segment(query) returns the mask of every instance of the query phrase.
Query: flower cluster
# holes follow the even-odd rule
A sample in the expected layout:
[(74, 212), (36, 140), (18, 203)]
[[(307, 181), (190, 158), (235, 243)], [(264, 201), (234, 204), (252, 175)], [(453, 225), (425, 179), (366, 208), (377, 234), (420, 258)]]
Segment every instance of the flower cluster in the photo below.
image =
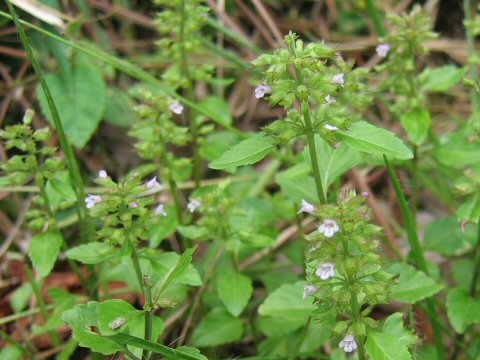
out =
[(382, 263), (377, 252), (378, 242), (376, 238), (380, 233), (380, 228), (370, 223), (367, 209), (364, 205), (365, 197), (356, 195), (353, 191), (348, 191), (341, 194), (338, 205), (324, 205), (317, 207), (303, 200), (301, 210), (315, 216), (320, 219), (320, 223), (316, 231), (306, 236), (309, 245), (306, 254), (307, 278), (309, 284), (304, 287), (303, 297), (314, 296), (314, 303), (319, 307), (315, 315), (322, 321), (329, 318), (346, 317), (347, 320), (340, 321), (332, 331), (345, 338), (338, 344), (346, 352), (353, 352), (357, 347), (357, 342), (362, 340), (366, 334), (366, 328), (375, 326), (375, 321), (368, 317), (368, 313), (359, 311), (364, 304), (372, 305), (388, 301), (389, 294), (389, 286), (394, 283), (395, 276), (382, 270)]

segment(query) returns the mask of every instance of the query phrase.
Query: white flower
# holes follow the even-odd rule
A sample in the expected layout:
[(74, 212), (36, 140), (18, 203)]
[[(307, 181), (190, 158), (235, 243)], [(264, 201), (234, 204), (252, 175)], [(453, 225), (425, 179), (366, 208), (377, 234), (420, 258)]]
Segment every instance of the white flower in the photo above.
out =
[(188, 203), (187, 207), (190, 213), (193, 213), (198, 207), (202, 206), (202, 203), (199, 201), (194, 199), (190, 199), (189, 203)]
[(107, 178), (108, 176), (107, 172), (106, 171), (102, 169), (102, 171), (101, 169), (98, 173), (98, 176), (103, 179)]
[(314, 285), (308, 285), (304, 287), (303, 298), (304, 299), (305, 299), (309, 296), (315, 294), (318, 290), (318, 288)]
[(257, 99), (262, 98), (267, 94), (271, 93), (272, 90), (270, 86), (266, 85), (258, 85), (255, 89), (255, 96)]
[(122, 317), (117, 317), (117, 318), (113, 320), (113, 321), (109, 323), (109, 327), (113, 330), (114, 330), (124, 325), (126, 322), (127, 321), (126, 318)]
[(94, 207), (96, 203), (98, 203), (102, 201), (102, 199), (100, 196), (88, 194), (88, 195), (85, 199), (86, 207), (88, 208), (92, 208)]
[(342, 341), (340, 341), (339, 346), (341, 348), (347, 353), (353, 352), (353, 351), (357, 349), (357, 345), (354, 339), (354, 336), (352, 335), (346, 335)]
[(157, 177), (155, 176), (146, 183), (147, 189), (155, 189), (160, 191), (161, 190), (165, 187), (157, 181)]
[(339, 85), (344, 86), (345, 81), (344, 78), (344, 73), (340, 73), (333, 76), (331, 82), (335, 84), (341, 84)]
[(183, 112), (184, 108), (184, 106), (178, 102), (175, 102), (169, 105), (169, 109), (174, 113), (179, 115), (180, 114)]
[(338, 225), (335, 220), (329, 219), (325, 219), (322, 224), (318, 227), (318, 231), (322, 234), (329, 238), (331, 237), (340, 230)]
[(376, 47), (376, 51), (379, 57), (385, 58), (390, 50), (391, 48), (392, 47), (388, 44), (381, 44)]
[(309, 213), (313, 213), (315, 210), (315, 206), (306, 201), (307, 200), (302, 199), (301, 207), (298, 213), (302, 212)]
[(165, 210), (164, 209), (164, 204), (159, 204), (155, 209), (155, 214), (161, 216), (167, 216), (167, 214)]
[(333, 278), (336, 274), (335, 267), (334, 263), (326, 262), (316, 269), (316, 270), (315, 274), (323, 280), (328, 280), (329, 278)]
[(331, 95), (327, 95), (325, 99), (327, 104), (331, 104), (336, 103), (336, 101)]
[(326, 129), (330, 131), (335, 131), (339, 130), (339, 128), (335, 126), (329, 124), (325, 124), (324, 127)]

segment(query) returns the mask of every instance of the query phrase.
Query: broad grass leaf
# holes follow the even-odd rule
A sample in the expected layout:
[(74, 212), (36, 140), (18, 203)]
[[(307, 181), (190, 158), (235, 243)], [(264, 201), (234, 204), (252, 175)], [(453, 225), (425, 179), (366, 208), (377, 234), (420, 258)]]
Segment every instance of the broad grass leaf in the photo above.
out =
[(247, 305), (250, 298), (253, 292), (252, 280), (247, 276), (237, 273), (223, 273), (218, 276), (217, 281), (217, 292), (219, 297), (231, 315), (237, 317), (241, 314)]
[[(49, 87), (56, 105), (65, 132), (69, 141), (78, 148), (84, 147), (95, 131), (101, 119), (104, 112), (106, 100), (106, 91), (105, 84), (102, 73), (97, 65), (83, 57), (79, 56), (76, 64), (68, 75), (63, 73), (54, 73), (46, 75), (45, 79)], [(53, 123), (52, 116), (42, 89), (38, 86), (37, 91), (42, 110), (52, 125)]]
[(373, 155), (380, 156), (384, 154), (390, 158), (395, 158), (401, 160), (413, 159), (413, 155), (410, 149), (404, 144), (402, 140), (395, 136), (395, 134), (387, 130), (375, 126), (364, 121), (360, 121), (351, 125), (350, 129), (337, 131), (338, 137), (342, 139), (346, 144), (354, 150), (361, 152), (365, 152)]
[(202, 347), (218, 346), (240, 340), (244, 331), (243, 321), (240, 319), (232, 316), (223, 309), (216, 308), (207, 314), (199, 324), (193, 333), (192, 342), (195, 346)]
[(472, 298), (464, 289), (456, 288), (449, 291), (447, 298), (447, 314), (451, 324), (458, 333), (464, 333), (469, 325), (479, 323), (480, 321), (480, 299)]
[(219, 158), (211, 162), (208, 166), (212, 169), (223, 169), (229, 167), (234, 167), (253, 164), (261, 160), (271, 152), (277, 143), (273, 138), (259, 134), (255, 134), (249, 138), (240, 142), (232, 147)]
[(51, 272), (59, 254), (63, 240), (61, 233), (54, 230), (39, 234), (33, 237), (29, 246), (29, 256), (36, 271), (43, 277), (47, 276)]
[(444, 285), (436, 283), (435, 280), (408, 264), (399, 262), (391, 265), (385, 270), (393, 274), (400, 273), (399, 283), (392, 287), (392, 295), (394, 299), (408, 303), (415, 303), (431, 296), (435, 294), (444, 288)]

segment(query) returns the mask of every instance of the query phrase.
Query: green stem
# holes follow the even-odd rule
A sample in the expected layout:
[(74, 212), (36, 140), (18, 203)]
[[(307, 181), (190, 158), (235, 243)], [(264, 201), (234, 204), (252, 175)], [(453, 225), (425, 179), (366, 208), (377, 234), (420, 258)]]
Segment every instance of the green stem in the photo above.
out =
[(376, 5), (375, 0), (366, 0), (366, 5), (374, 26), (375, 30), (380, 37), (384, 37), (386, 34), (386, 30), (383, 23), (382, 16)]
[[(428, 275), (429, 273), (428, 267), (422, 247), (419, 240), (415, 221), (413, 217), (412, 212), (409, 208), (405, 196), (398, 179), (392, 167), (389, 162), (387, 157), (383, 155), (386, 166), (397, 196), (402, 214), (405, 220), (405, 224), (407, 233), (407, 238), (410, 245), (413, 257), (417, 266)], [(442, 337), (442, 329), (435, 306), (435, 301), (431, 298), (426, 299), (430, 321), (433, 327), (437, 352), (439, 359), (445, 359), (445, 350)]]
[(294, 350), (291, 355), (288, 359), (290, 360), (294, 360), (298, 358), (298, 355), (304, 342), (310, 326), (312, 320), (312, 316), (309, 316), (309, 317), (306, 324), (303, 329), (300, 337)]
[[(40, 311), (44, 318), (44, 322), (48, 320), (50, 316), (47, 309), (44, 297), (34, 277), (33, 272), (29, 263), (26, 267), (26, 272), (28, 280), (36, 297)], [(54, 346), (60, 346), (61, 342), (59, 337), (55, 330), (49, 332), (52, 339)]]
[[(463, 3), (464, 8), (466, 33), (466, 37), (468, 48), (468, 53), (470, 60), (476, 56), (476, 51), (474, 35), (472, 31), (472, 24), (473, 20), (472, 11), (472, 0), (464, 0)], [(474, 112), (480, 112), (480, 95), (476, 89), (471, 89), (471, 95), (472, 103)], [(477, 64), (469, 64), (469, 75), (471, 80), (477, 85), (479, 80), (479, 75), (478, 71)]]
[(480, 273), (480, 225), (477, 225), (477, 241), (474, 254), (474, 270), (471, 281), (470, 285), (469, 292), (472, 297), (475, 297), (478, 280)]
[(50, 110), (53, 122), (57, 131), (61, 146), (66, 156), (67, 167), (73, 184), (77, 199), (77, 208), (80, 224), (82, 241), (86, 243), (93, 237), (93, 227), (89, 220), (84, 201), (85, 197), (84, 184), (76, 158), (72, 147), (68, 141), (56, 106), (47, 83), (43, 75), (43, 72), (30, 44), (27, 36), (22, 26), (10, 1), (6, 1), (9, 10), (29, 59), (38, 77)]
[[(189, 69), (188, 56), (185, 46), (185, 26), (187, 21), (186, 2), (185, 0), (181, 0), (180, 15), (181, 15), (180, 30), (180, 43), (181, 67), (183, 76), (186, 80), (187, 99), (192, 102), (194, 101), (193, 83)], [(199, 185), (202, 177), (202, 164), (198, 149), (198, 128), (195, 120), (196, 116), (195, 111), (189, 111), (189, 118), (190, 129), (192, 136), (193, 160), (193, 174), (196, 189)]]
[(276, 174), (282, 163), (280, 159), (273, 159), (268, 166), (262, 173), (262, 174), (255, 184), (251, 188), (248, 194), (249, 197), (257, 197), (264, 189), (268, 185), (272, 179)]

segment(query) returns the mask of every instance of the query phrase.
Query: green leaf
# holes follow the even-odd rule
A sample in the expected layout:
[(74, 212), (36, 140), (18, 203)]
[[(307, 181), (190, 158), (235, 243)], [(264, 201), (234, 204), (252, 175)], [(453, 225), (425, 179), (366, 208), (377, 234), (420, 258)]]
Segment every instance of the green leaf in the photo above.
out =
[(412, 359), (412, 357), (408, 350), (407, 346), (402, 343), (398, 337), (394, 336), (384, 333), (371, 330), (368, 332), (367, 339), (365, 345), (365, 349), (372, 360), (408, 360)]
[[(106, 96), (105, 85), (101, 71), (97, 65), (84, 57), (78, 56), (76, 66), (72, 69), (71, 74), (60, 73), (48, 74), (45, 79), (55, 101), (63, 126), (65, 132), (69, 141), (77, 147), (82, 148), (92, 136), (100, 121), (105, 108)], [(42, 89), (38, 87), (37, 91), (41, 107), (48, 120), (53, 124), (52, 116)]]
[[(473, 276), (475, 265), (473, 259), (463, 258), (465, 259), (459, 259), (454, 261), (452, 265), (453, 276), (458, 287), (463, 289), (469, 291)], [(477, 281), (476, 287), (480, 289), (480, 277)]]
[(463, 76), (467, 72), (467, 67), (461, 68), (457, 67), (453, 65), (447, 65), (442, 67), (430, 68), (426, 68), (419, 76), (419, 80), (421, 84), (421, 89), (426, 91), (439, 92), (443, 92), (448, 90), (455, 85), (460, 82)]
[(66, 322), (72, 329), (73, 333), (73, 338), (77, 340), (80, 346), (86, 347), (105, 355), (109, 355), (122, 350), (122, 346), (111, 340), (103, 337), (98, 333), (93, 331), (99, 328), (98, 316), (99, 318), (98, 309), (99, 303), (93, 301), (86, 304), (78, 304), (71, 309), (63, 313), (62, 317), (62, 321)]
[(478, 194), (472, 194), (457, 208), (457, 216), (459, 220), (465, 220), (473, 223), (478, 224), (480, 217), (480, 198)]
[(436, 283), (433, 279), (424, 273), (405, 263), (395, 263), (387, 268), (387, 271), (393, 274), (399, 273), (400, 275), (399, 283), (392, 287), (392, 294), (394, 299), (408, 303), (415, 303), (431, 296), (435, 294), (444, 288), (444, 285)]
[(218, 295), (230, 313), (234, 316), (238, 317), (247, 305), (250, 298), (253, 292), (252, 280), (248, 277), (239, 273), (223, 273), (218, 276), (217, 281), (217, 289)]
[(425, 229), (424, 242), (425, 249), (438, 252), (444, 255), (450, 256), (455, 255), (459, 255), (471, 249), (476, 239), (477, 227), (470, 223), (466, 226), (465, 231), (462, 231), (461, 226), (457, 219), (452, 216), (440, 218), (430, 223)]
[(233, 167), (253, 164), (261, 160), (270, 153), (277, 143), (273, 138), (259, 134), (254, 134), (253, 136), (235, 145), (226, 152), (219, 158), (211, 162), (208, 166), (212, 169), (223, 169), (229, 167)]
[(103, 335), (115, 334), (122, 326), (116, 327), (112, 326), (112, 322), (121, 318), (125, 320), (125, 326), (129, 326), (129, 324), (133, 318), (138, 316), (142, 312), (136, 309), (129, 303), (123, 300), (119, 299), (111, 299), (99, 303), (97, 308), (98, 324), (98, 328), (99, 332)]
[[(475, 164), (480, 162), (480, 158), (478, 155), (480, 151), (480, 142), (474, 138), (476, 138), (476, 133), (467, 129), (465, 129), (452, 133), (447, 143), (443, 144), (434, 151), (435, 156), (442, 164), (456, 168), (462, 168), (469, 165)], [(473, 136), (474, 140), (470, 140), (470, 136)]]
[[(358, 164), (361, 159), (360, 154), (349, 147), (342, 144), (336, 149), (331, 146), (318, 135), (315, 135), (315, 140), (318, 162), (323, 188), (326, 191), (330, 185), (346, 172)], [(303, 154), (307, 163), (308, 164), (312, 164), (307, 146), (304, 150)]]
[(222, 154), (240, 141), (238, 135), (225, 131), (219, 131), (209, 134), (206, 137), (205, 141), (200, 144), (199, 154), (205, 159), (211, 161), (215, 160), (218, 156), (218, 154)]
[(311, 172), (311, 167), (307, 162), (303, 162), (283, 171), (278, 173), (276, 177), (276, 182), (282, 187), (282, 191), (292, 200), (297, 203), (301, 203), (302, 198), (310, 202), (318, 202), (318, 196), (316, 190), (316, 186), (313, 177), (309, 175)]
[(63, 239), (61, 233), (57, 231), (49, 231), (38, 235), (37, 235), (32, 238), (29, 248), (29, 256), (36, 271), (43, 277), (47, 276), (51, 272), (59, 254)]
[(76, 300), (76, 296), (60, 288), (49, 288), (48, 292), (50, 296), (54, 302), (54, 309), (53, 313), (48, 318), (46, 322), (41, 326), (34, 324), (32, 328), (33, 334), (38, 335), (51, 331), (54, 331), (58, 328), (63, 325), (61, 318), (62, 313), (67, 310), (72, 308), (75, 304)]
[(171, 279), (167, 281), (170, 285), (172, 281), (182, 284), (193, 286), (199, 286), (203, 283), (196, 268), (190, 263), (192, 254), (195, 248), (189, 249), (181, 256), (174, 252), (163, 252), (151, 260), (151, 264), (156, 276), (163, 278), (159, 284), (159, 287), (166, 278), (170, 275)]
[(208, 112), (212, 118), (216, 122), (225, 127), (232, 124), (233, 120), (229, 107), (228, 103), (222, 98), (217, 96), (210, 96), (199, 102), (198, 106)]
[(168, 359), (203, 360), (208, 360), (205, 356), (201, 355), (198, 350), (187, 347), (180, 347), (175, 349), (156, 343), (126, 334), (118, 333), (119, 334), (103, 337), (106, 339), (108, 339), (122, 345), (128, 345), (133, 346), (147, 350), (157, 354), (162, 354)]
[[(33, 289), (30, 282), (26, 282), (12, 292), (10, 300), (10, 304), (15, 313), (22, 311), (27, 305), (29, 301), (33, 294)], [(44, 281), (41, 279), (36, 281), (38, 287), (41, 288), (43, 285)]]
[(22, 350), (19, 346), (13, 345), (8, 345), (3, 348), (0, 352), (0, 360), (21, 360), (23, 355)]
[(429, 113), (427, 109), (422, 108), (418, 108), (403, 114), (400, 119), (402, 125), (406, 131), (411, 142), (416, 145), (421, 145), (425, 141), (428, 134), (428, 131), (431, 125), (431, 118)]
[(346, 145), (357, 151), (364, 152), (381, 157), (384, 153), (387, 157), (403, 160), (412, 159), (413, 155), (409, 148), (404, 143), (391, 132), (385, 129), (379, 128), (364, 121), (360, 121), (351, 125), (350, 129), (346, 131), (342, 130), (337, 131), (338, 136), (345, 141)]
[(447, 298), (447, 314), (451, 324), (458, 333), (464, 333), (469, 325), (479, 323), (480, 321), (480, 299), (475, 299), (470, 296), (466, 290), (456, 288), (449, 291)]
[(286, 284), (281, 286), (267, 296), (263, 303), (260, 306), (258, 311), (263, 316), (285, 317), (290, 318), (302, 318), (306, 321), (316, 307), (312, 303), (312, 298), (302, 299), (303, 292), (306, 282), (302, 281), (299, 281), (293, 284)]
[(204, 347), (216, 346), (225, 344), (240, 340), (243, 334), (244, 329), (242, 320), (238, 318), (233, 317), (224, 310), (217, 308), (209, 312), (205, 318), (199, 324), (193, 334), (192, 342), (195, 346)]
[(62, 205), (69, 202), (75, 202), (76, 198), (76, 194), (71, 183), (70, 177), (68, 171), (63, 171), (57, 174), (56, 174), (54, 178), (49, 179), (46, 184), (46, 190), (48, 198), (49, 198), (50, 206), (57, 208)]
[(114, 125), (122, 127), (129, 127), (133, 123), (136, 118), (136, 115), (133, 110), (134, 105), (132, 99), (123, 91), (116, 87), (109, 87), (106, 91), (107, 97), (106, 95), (105, 107), (103, 115), (106, 121)]
[(196, 245), (195, 247), (187, 249), (185, 251), (178, 259), (178, 261), (173, 268), (172, 266), (162, 280), (160, 286), (158, 287), (157, 294), (159, 294), (166, 288), (167, 288), (170, 283), (182, 277), (186, 273), (189, 266), (192, 260), (192, 256), (196, 249)]
[(115, 248), (107, 243), (99, 242), (91, 242), (91, 243), (80, 245), (76, 247), (69, 249), (66, 253), (66, 255), (69, 259), (76, 260), (85, 264), (95, 264), (103, 261), (110, 255), (115, 252)]
[(382, 326), (382, 332), (389, 335), (396, 337), (402, 344), (409, 348), (419, 343), (419, 339), (411, 330), (404, 328), (403, 321), (403, 313), (394, 313), (387, 318), (384, 322)]

